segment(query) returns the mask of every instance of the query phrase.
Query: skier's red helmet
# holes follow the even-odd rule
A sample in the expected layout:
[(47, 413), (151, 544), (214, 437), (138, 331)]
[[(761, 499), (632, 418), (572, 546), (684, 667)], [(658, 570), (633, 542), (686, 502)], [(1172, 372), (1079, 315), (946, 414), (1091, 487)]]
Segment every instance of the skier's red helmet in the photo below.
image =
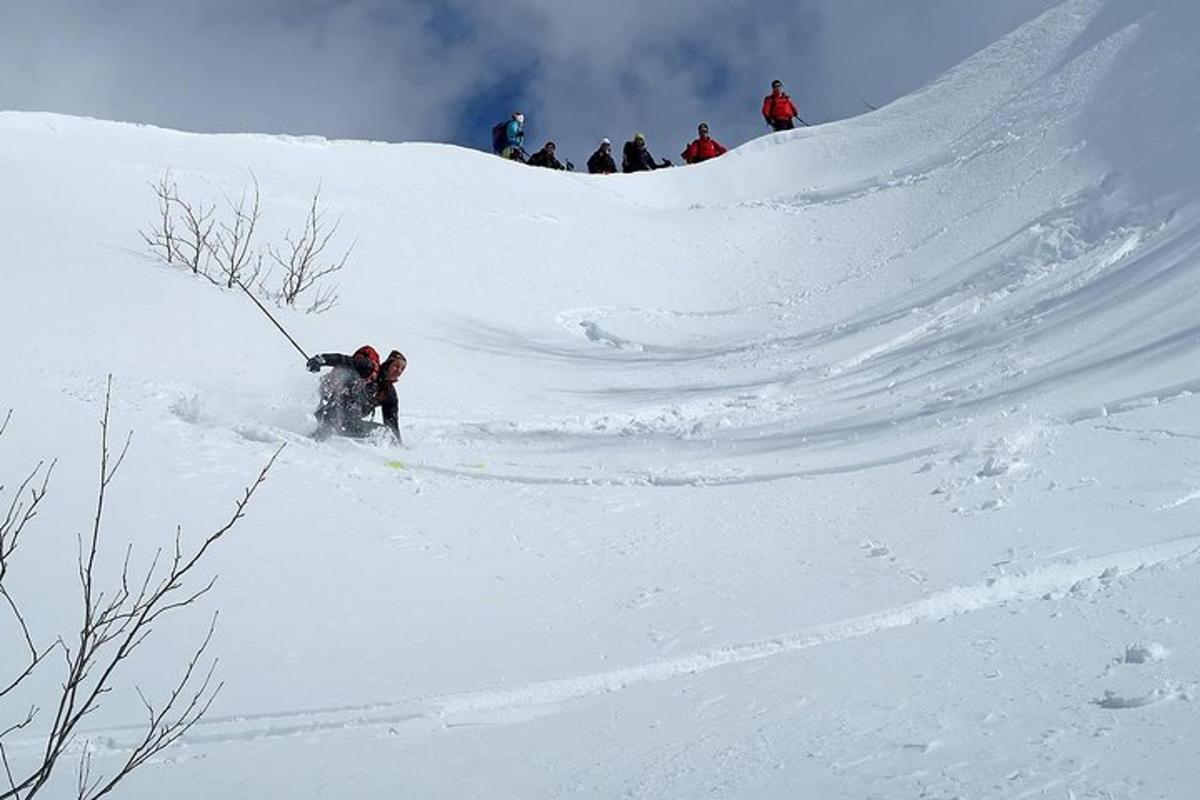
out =
[(368, 359), (372, 366), (372, 370), (369, 379), (373, 379), (378, 375), (380, 366), (380, 358), (378, 353), (374, 348), (369, 345), (364, 345), (354, 352), (354, 358), (363, 357)]
[(377, 351), (370, 345), (364, 345), (354, 352), (354, 357), (365, 357), (370, 360), (370, 361), (374, 367), (378, 367), (380, 363), (380, 357)]

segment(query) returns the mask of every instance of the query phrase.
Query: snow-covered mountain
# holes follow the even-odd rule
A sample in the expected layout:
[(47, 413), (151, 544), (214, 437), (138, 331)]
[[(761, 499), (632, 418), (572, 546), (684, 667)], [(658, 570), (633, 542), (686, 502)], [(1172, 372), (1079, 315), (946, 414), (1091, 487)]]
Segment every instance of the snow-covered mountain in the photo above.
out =
[[(0, 399), (13, 418), (0, 443), (0, 480), (10, 484), (41, 457), (59, 458), (44, 511), (25, 539), (12, 583), (34, 630), (66, 632), (79, 602), (74, 586), (75, 537), (92, 519), (100, 407), (112, 374), (114, 431), (134, 430), (131, 451), (111, 489), (104, 533), (111, 568), (132, 541), (136, 559), (214, 529), (281, 441), (288, 443), (248, 515), (207, 564), (221, 580), (184, 624), (158, 629), (82, 737), (97, 770), (114, 769), (137, 739), (144, 711), (132, 685), (166, 692), (216, 607), (222, 693), (205, 721), (121, 787), (128, 798), (934, 797), (1187, 798), (1200, 794), (1200, 401), (1200, 6), (1181, 0), (1066, 0), (914, 94), (859, 119), (757, 139), (706, 165), (633, 176), (595, 177), (528, 169), (458, 147), (192, 134), (44, 114), (0, 113), (0, 337), (9, 364)], [(332, 312), (279, 316), (308, 352), (403, 349), (410, 368), (399, 384), (404, 448), (308, 440), (317, 379), (248, 298), (151, 259), (139, 235), (157, 213), (151, 186), (168, 167), (182, 190), (213, 204), (242, 192), (251, 170), (262, 188), (262, 242), (295, 229), (318, 182), (343, 249), (356, 242)], [(14, 762), (37, 757), (39, 723), (4, 739)], [(0, 678), (21, 641), (1, 627)], [(41, 671), (39, 688), (52, 689), (57, 662)]]

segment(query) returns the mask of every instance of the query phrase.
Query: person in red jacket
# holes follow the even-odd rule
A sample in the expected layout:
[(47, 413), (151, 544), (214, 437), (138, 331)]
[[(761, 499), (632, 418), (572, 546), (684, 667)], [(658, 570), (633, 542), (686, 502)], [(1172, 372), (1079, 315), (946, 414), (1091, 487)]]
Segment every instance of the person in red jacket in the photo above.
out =
[(684, 161), (689, 164), (695, 164), (721, 155), (727, 152), (726, 148), (709, 136), (709, 129), (707, 123), (701, 123), (698, 127), (699, 138), (690, 143), (682, 154)]
[(772, 93), (764, 98), (762, 106), (762, 114), (767, 124), (772, 127), (774, 131), (790, 130), (794, 128), (793, 118), (798, 118), (798, 111), (787, 94), (783, 92), (781, 81), (777, 79), (772, 82)]

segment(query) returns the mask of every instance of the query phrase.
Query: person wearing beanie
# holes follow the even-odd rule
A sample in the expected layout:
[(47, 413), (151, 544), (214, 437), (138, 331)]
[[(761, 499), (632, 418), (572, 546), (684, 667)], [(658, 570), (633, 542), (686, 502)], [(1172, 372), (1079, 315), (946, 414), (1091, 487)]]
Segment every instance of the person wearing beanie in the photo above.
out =
[(646, 138), (644, 134), (639, 132), (634, 136), (633, 140), (626, 142), (623, 149), (622, 172), (629, 173), (654, 170), (660, 168), (672, 166), (670, 161), (664, 159), (661, 163), (656, 163), (646, 145)]
[(607, 137), (602, 139), (597, 150), (592, 154), (587, 163), (588, 172), (591, 174), (613, 174), (617, 172), (616, 165), (611, 152), (611, 142)]

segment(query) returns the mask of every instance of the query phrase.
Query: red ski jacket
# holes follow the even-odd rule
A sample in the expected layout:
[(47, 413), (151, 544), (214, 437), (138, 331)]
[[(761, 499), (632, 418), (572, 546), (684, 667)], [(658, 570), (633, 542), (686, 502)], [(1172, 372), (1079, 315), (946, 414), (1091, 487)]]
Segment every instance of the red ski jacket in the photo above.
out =
[(697, 163), (719, 156), (727, 152), (726, 148), (710, 137), (706, 139), (699, 138), (690, 143), (682, 155), (685, 162), (690, 164)]
[(768, 121), (779, 119), (790, 119), (798, 116), (798, 111), (786, 93), (782, 93), (777, 97), (773, 94), (765, 96), (762, 107), (762, 116)]

